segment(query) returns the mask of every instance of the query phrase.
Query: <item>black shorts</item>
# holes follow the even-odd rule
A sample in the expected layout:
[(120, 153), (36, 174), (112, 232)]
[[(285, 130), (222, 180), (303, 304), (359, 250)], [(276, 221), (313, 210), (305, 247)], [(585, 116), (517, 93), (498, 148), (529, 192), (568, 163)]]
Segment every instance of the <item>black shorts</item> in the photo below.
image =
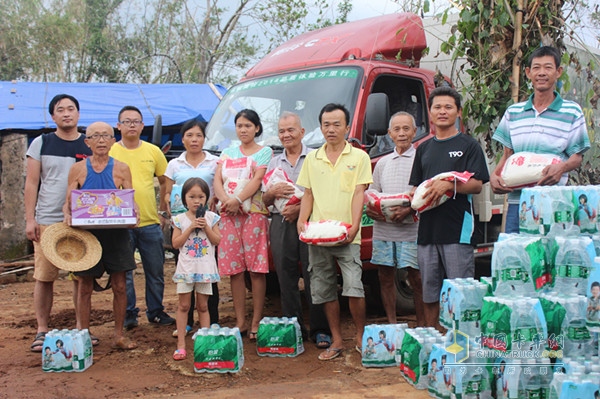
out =
[(97, 238), (101, 245), (102, 249), (102, 255), (98, 264), (88, 270), (74, 273), (75, 275), (84, 276), (92, 276), (96, 278), (100, 278), (104, 272), (111, 274), (119, 272), (125, 272), (136, 269), (136, 265), (130, 241), (129, 230), (121, 228), (119, 229), (92, 229), (88, 230)]

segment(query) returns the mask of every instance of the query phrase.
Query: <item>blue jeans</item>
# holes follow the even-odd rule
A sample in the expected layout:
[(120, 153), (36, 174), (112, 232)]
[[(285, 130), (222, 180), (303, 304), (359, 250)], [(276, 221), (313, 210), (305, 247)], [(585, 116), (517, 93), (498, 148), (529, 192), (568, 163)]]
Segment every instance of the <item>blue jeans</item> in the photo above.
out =
[(506, 217), (505, 233), (519, 233), (519, 204), (509, 204)]
[[(164, 277), (164, 259), (163, 234), (159, 224), (145, 226), (129, 230), (131, 245), (134, 251), (137, 248), (140, 254), (145, 275), (146, 303), (147, 309), (146, 314), (149, 320), (163, 311)], [(133, 271), (128, 271), (126, 275), (127, 305), (127, 316), (137, 316), (139, 310), (136, 306), (136, 296), (133, 277)]]

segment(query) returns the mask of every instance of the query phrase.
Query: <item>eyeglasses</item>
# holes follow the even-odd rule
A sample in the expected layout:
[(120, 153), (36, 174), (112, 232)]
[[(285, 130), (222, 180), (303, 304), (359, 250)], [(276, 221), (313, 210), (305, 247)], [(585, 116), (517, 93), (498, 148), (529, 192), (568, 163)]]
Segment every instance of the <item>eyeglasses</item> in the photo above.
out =
[(120, 124), (125, 125), (129, 125), (129, 126), (133, 125), (134, 126), (138, 126), (142, 124), (143, 122), (140, 120), (132, 120), (126, 119), (128, 120), (124, 120), (120, 121)]
[(94, 134), (90, 136), (86, 136), (87, 139), (92, 139), (90, 140), (97, 141), (101, 139), (101, 138), (106, 141), (107, 141), (114, 138), (114, 136), (109, 134)]

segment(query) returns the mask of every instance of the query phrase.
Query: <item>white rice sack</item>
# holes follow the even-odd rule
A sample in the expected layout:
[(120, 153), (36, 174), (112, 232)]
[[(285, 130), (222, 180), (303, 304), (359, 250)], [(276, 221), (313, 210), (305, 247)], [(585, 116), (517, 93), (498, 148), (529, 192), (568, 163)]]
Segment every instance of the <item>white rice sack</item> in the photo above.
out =
[(547, 154), (537, 154), (529, 152), (519, 152), (512, 155), (507, 159), (501, 174), (501, 176), (508, 188), (520, 188), (535, 185), (542, 177), (542, 172), (545, 167), (562, 162), (561, 158), (555, 155)]
[[(365, 193), (365, 198), (370, 208), (376, 211), (380, 216), (384, 217), (386, 222), (390, 223), (395, 222), (391, 219), (394, 214), (390, 209), (391, 207), (400, 206), (406, 207), (411, 205), (410, 195), (404, 193), (396, 194), (390, 194), (380, 193), (374, 190), (367, 190)], [(411, 224), (415, 222), (412, 218), (407, 218)]]
[(274, 207), (281, 213), (285, 206), (296, 204), (300, 202), (304, 192), (294, 184), (283, 169), (279, 167), (277, 167), (266, 173), (262, 180), (263, 187), (263, 191), (267, 191), (276, 184), (281, 183), (285, 183), (294, 188), (294, 194), (288, 198), (279, 198), (274, 200)]
[(292, 183), (286, 181), (286, 183), (294, 188), (294, 193), (291, 197), (287, 198), (281, 198), (275, 199), (273, 204), (277, 210), (281, 213), (287, 205), (292, 205), (300, 203), (303, 196), (304, 192)]
[(349, 224), (338, 221), (328, 220), (324, 220), (316, 222), (308, 222), (304, 231), (299, 236), (300, 240), (306, 243), (314, 245), (333, 246), (340, 244), (346, 240), (348, 233)]
[(441, 173), (421, 183), (415, 191), (411, 203), (411, 207), (418, 212), (423, 212), (436, 207), (444, 203), (450, 198), (454, 196), (454, 190), (449, 190), (435, 203), (432, 202), (423, 198), (424, 194), (429, 190), (429, 182), (436, 180), (456, 181), (467, 182), (473, 175), (473, 173), (467, 172), (458, 172), (452, 171)]
[[(230, 159), (225, 159), (222, 163), (222, 167), (221, 171), (223, 180), (223, 187), (226, 194), (231, 198), (239, 197), (239, 195), (251, 180), (256, 162), (251, 157), (242, 157), (244, 158)], [(248, 213), (251, 207), (251, 197), (243, 201), (241, 205), (243, 212)], [(218, 200), (217, 207), (223, 211), (224, 211), (223, 204)]]
[[(224, 182), (224, 189), (226, 194), (231, 198), (239, 197), (239, 196), (248, 183), (252, 180), (250, 179), (246, 179), (226, 178)], [(243, 212), (248, 213), (251, 207), (251, 197), (243, 201), (241, 205)], [(217, 205), (221, 212), (223, 212), (226, 210), (220, 200)]]

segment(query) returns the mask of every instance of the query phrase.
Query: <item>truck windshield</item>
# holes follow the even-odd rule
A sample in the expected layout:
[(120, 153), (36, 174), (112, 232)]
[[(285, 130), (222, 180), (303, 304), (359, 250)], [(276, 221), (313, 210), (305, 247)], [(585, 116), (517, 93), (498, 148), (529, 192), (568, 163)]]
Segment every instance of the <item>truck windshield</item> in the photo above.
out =
[(246, 108), (253, 109), (259, 114), (263, 127), (263, 133), (256, 140), (259, 144), (279, 148), (281, 144), (278, 137), (278, 118), (285, 111), (297, 113), (301, 118), (305, 132), (304, 143), (309, 147), (316, 148), (324, 143), (318, 120), (319, 112), (324, 105), (331, 102), (343, 104), (352, 112), (355, 107), (356, 99), (363, 72), (359, 67), (337, 67), (295, 72), (244, 81), (232, 87), (220, 102), (208, 125), (204, 149), (214, 152), (219, 152), (230, 146), (236, 146), (240, 144), (235, 131), (234, 118), (238, 111)]

